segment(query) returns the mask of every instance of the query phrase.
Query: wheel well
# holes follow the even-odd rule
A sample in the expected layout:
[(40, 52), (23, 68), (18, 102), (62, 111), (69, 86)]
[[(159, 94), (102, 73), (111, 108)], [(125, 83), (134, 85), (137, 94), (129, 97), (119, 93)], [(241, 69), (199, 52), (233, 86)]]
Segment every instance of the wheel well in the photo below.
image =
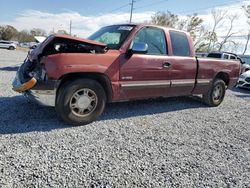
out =
[(223, 80), (228, 87), (229, 83), (230, 79), (228, 74), (224, 72), (220, 72), (216, 75), (215, 79), (219, 79), (218, 78)]
[(105, 91), (107, 98), (107, 102), (111, 102), (112, 100), (112, 95), (113, 95), (111, 83), (110, 79), (105, 75), (100, 73), (71, 73), (64, 75), (59, 79), (60, 81), (60, 83), (58, 87), (57, 86), (57, 91), (59, 91), (61, 86), (67, 83), (76, 79), (82, 78), (86, 78), (95, 80), (95, 81), (99, 82)]

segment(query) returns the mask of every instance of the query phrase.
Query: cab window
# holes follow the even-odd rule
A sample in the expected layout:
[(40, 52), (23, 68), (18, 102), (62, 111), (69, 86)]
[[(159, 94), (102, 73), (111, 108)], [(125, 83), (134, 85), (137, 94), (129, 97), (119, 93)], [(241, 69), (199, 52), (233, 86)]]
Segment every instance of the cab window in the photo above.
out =
[(148, 46), (148, 50), (147, 54), (150, 55), (167, 55), (167, 47), (166, 42), (165, 33), (162, 29), (151, 27), (147, 27), (142, 29), (136, 34), (136, 35), (133, 41), (134, 42), (143, 42), (147, 44)]
[(176, 31), (170, 31), (170, 36), (172, 45), (173, 53), (174, 56), (190, 56), (190, 48), (187, 36), (185, 33)]

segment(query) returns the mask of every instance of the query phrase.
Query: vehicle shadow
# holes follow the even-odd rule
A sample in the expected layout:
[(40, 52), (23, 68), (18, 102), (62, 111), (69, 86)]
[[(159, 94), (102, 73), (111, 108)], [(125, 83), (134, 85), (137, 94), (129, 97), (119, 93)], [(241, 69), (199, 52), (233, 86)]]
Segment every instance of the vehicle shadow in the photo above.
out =
[(8, 66), (6, 67), (0, 67), (0, 71), (15, 71), (16, 72), (18, 70), (19, 66)]
[(28, 102), (23, 96), (17, 96), (13, 97), (0, 97), (0, 134), (8, 134), (23, 133), (36, 131), (40, 131), (44, 132), (54, 130), (52, 129), (57, 129), (70, 127), (63, 123), (58, 120), (54, 108), (47, 107), (43, 107), (33, 103)]
[[(48, 107), (43, 107), (33, 103), (28, 102), (23, 96), (17, 96), (13, 97), (0, 97), (0, 134), (11, 134), (33, 132), (44, 132), (51, 131), (57, 129), (71, 128), (71, 126), (59, 120), (58, 119), (54, 108)], [(145, 100), (128, 102), (107, 104), (105, 111), (102, 115), (97, 121), (129, 118), (130, 117), (138, 117), (148, 115), (171, 112), (185, 109), (200, 108), (204, 108), (207, 106), (200, 102), (199, 98), (193, 97), (176, 97), (172, 98), (149, 100)]]
[(183, 109), (203, 108), (207, 107), (201, 100), (199, 97), (172, 97), (170, 98), (163, 98), (155, 99), (143, 100), (133, 101), (127, 102), (113, 103), (108, 104), (104, 113), (100, 118), (100, 120), (121, 119), (139, 116), (151, 115), (176, 111), (185, 110)]

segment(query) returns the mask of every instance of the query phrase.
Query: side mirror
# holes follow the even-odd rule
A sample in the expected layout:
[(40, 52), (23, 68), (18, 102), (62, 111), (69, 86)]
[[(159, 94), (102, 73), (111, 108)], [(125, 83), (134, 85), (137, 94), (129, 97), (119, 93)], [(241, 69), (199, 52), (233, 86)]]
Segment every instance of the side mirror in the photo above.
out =
[(131, 51), (132, 53), (141, 54), (146, 54), (148, 51), (148, 45), (146, 43), (140, 42), (133, 42), (132, 48)]

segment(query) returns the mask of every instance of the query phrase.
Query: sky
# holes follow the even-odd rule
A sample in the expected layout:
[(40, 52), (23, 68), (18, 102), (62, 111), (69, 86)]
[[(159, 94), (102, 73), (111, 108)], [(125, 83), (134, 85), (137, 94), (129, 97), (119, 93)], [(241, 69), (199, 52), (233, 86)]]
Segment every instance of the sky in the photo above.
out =
[[(93, 0), (89, 1), (85, 0), (44, 0), (40, 1), (28, 0), (0, 0), (0, 6), (1, 10), (0, 19), (0, 25), (12, 25), (19, 30), (37, 28), (43, 28), (48, 32), (52, 31), (63, 30), (69, 31), (69, 27), (70, 19), (72, 22), (72, 33), (85, 38), (102, 26), (118, 23), (124, 23), (129, 21), (131, 0), (123, 0), (119, 1), (115, 0)], [(204, 1), (200, 0), (135, 0), (134, 7), (133, 22), (143, 22), (149, 20), (154, 13), (158, 11), (169, 11), (182, 17), (196, 13), (204, 19), (204, 23), (207, 27), (211, 27), (212, 25), (211, 9), (215, 8), (224, 10), (228, 10), (231, 14), (237, 14), (239, 15), (235, 24), (235, 30), (238, 36), (245, 35), (248, 30), (244, 13), (240, 6), (250, 4), (250, 0), (208, 0)], [(225, 22), (223, 26), (220, 27), (218, 31), (221, 36), (225, 35), (225, 33), (228, 23)], [(240, 37), (238, 40), (242, 40)]]

